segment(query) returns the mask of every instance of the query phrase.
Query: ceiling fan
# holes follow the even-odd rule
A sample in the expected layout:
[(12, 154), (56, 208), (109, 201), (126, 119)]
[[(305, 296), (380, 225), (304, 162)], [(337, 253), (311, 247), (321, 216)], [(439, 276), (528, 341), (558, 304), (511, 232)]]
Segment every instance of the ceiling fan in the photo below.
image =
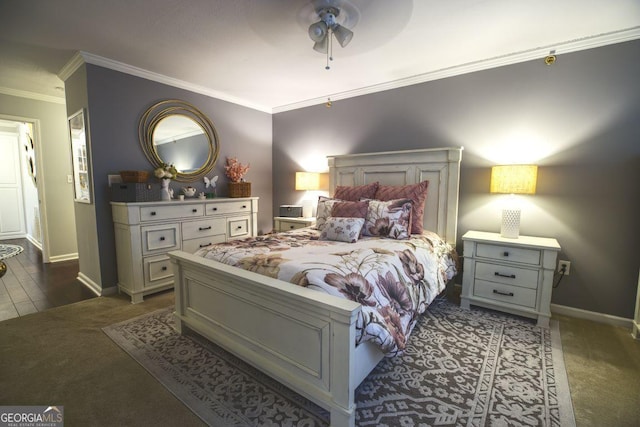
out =
[(347, 22), (354, 26), (358, 19), (359, 15), (358, 11), (351, 3), (345, 2), (341, 5), (334, 1), (317, 1), (312, 3), (315, 10), (315, 14), (319, 20), (311, 24), (308, 29), (309, 36), (314, 43), (313, 49), (318, 52), (325, 54), (327, 58), (326, 69), (330, 70), (329, 61), (333, 60), (332, 53), (333, 35), (342, 48), (347, 46), (352, 39), (354, 34), (351, 30), (344, 25)]

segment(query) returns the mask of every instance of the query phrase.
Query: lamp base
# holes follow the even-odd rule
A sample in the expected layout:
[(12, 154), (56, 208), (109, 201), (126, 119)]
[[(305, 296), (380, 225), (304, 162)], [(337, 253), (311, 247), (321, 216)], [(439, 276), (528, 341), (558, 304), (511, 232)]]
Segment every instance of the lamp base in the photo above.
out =
[(521, 215), (521, 210), (518, 208), (504, 208), (502, 211), (501, 236), (505, 238), (512, 238), (517, 239), (519, 236), (520, 221)]

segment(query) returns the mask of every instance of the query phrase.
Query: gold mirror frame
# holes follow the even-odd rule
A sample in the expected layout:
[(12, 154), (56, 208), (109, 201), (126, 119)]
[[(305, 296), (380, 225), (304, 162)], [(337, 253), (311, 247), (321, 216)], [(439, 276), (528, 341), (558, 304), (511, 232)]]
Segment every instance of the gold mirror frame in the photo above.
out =
[(184, 182), (191, 182), (201, 178), (211, 171), (215, 165), (219, 155), (219, 139), (215, 128), (210, 120), (198, 109), (194, 106), (186, 102), (173, 99), (158, 102), (149, 108), (142, 116), (139, 123), (139, 141), (145, 155), (155, 169), (162, 166), (165, 162), (159, 156), (154, 144), (153, 136), (157, 126), (165, 118), (175, 115), (181, 115), (191, 119), (199, 125), (203, 130), (208, 140), (209, 146), (209, 153), (205, 163), (196, 171), (185, 173), (179, 171), (174, 180)]

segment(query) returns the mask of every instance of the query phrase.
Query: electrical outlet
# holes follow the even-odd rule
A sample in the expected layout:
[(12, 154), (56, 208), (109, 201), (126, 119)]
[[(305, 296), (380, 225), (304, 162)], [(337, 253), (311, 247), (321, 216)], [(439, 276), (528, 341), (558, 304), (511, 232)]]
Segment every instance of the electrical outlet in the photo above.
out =
[(570, 262), (565, 260), (560, 260), (558, 263), (558, 272), (561, 273), (564, 266), (564, 275), (569, 275), (570, 271)]

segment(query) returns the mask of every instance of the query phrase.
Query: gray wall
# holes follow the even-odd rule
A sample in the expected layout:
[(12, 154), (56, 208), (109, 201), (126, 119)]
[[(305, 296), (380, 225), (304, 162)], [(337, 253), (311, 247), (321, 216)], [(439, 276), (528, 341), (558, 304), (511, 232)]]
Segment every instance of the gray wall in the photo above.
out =
[(638, 278), (638, 242), (640, 226), (636, 213), (640, 207), (640, 84), (640, 40), (559, 56), (555, 65), (547, 67), (541, 59), (335, 102), (330, 109), (322, 105), (276, 114), (273, 119), (273, 187), (280, 189), (274, 196), (274, 207), (299, 201), (301, 194), (293, 190), (294, 171), (306, 169), (309, 158), (320, 159), (327, 155), (434, 147), (464, 146), (461, 176), (458, 247), (462, 248), (460, 237), (469, 229), (500, 232), (500, 196), (488, 194), (490, 167), (495, 164), (528, 161), (539, 165), (538, 191), (535, 196), (526, 196), (520, 234), (555, 237), (562, 247), (560, 258), (571, 261), (571, 272), (553, 292), (552, 303), (632, 319)]
[(75, 223), (73, 207), (73, 189), (71, 184), (67, 183), (67, 175), (71, 175), (71, 163), (65, 105), (13, 96), (0, 94), (0, 115), (25, 119), (34, 120), (39, 127), (35, 129), (35, 143), (40, 145), (37, 152), (42, 158), (37, 160), (42, 167), (36, 170), (40, 188), (44, 188), (46, 197), (40, 196), (41, 202), (40, 211), (41, 215), (48, 226), (48, 238), (43, 241), (48, 256), (51, 261), (65, 260), (75, 258), (77, 254), (77, 248), (75, 234)]
[[(91, 137), (94, 200), (100, 269), (99, 284), (104, 288), (114, 286), (117, 282), (114, 236), (108, 186), (108, 174), (116, 174), (122, 170), (146, 170), (151, 171), (152, 167), (144, 155), (138, 140), (138, 122), (143, 113), (153, 104), (163, 99), (178, 99), (191, 103), (203, 112), (214, 123), (220, 139), (220, 155), (214, 170), (209, 176), (219, 175), (218, 196), (228, 195), (223, 166), (227, 156), (237, 157), (243, 163), (251, 163), (251, 168), (245, 179), (252, 182), (252, 195), (260, 197), (258, 221), (259, 232), (264, 233), (272, 229), (271, 145), (272, 129), (271, 115), (202, 95), (93, 65), (86, 64), (86, 89), (88, 96), (88, 109)], [(204, 192), (204, 181), (197, 181), (189, 184), (174, 182), (171, 186), (177, 191), (182, 185), (191, 185)], [(75, 95), (67, 93), (68, 99)]]

